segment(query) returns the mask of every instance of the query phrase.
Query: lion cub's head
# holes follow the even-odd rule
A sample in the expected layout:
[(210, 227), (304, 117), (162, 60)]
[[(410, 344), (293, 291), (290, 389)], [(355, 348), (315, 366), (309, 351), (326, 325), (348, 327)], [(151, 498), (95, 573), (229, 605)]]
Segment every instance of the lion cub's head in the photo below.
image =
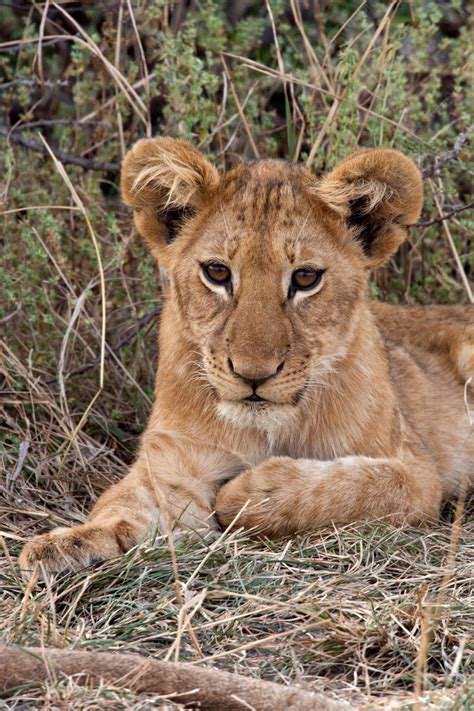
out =
[(140, 140), (127, 155), (122, 165), (122, 191), (125, 202), (133, 208), (136, 226), (171, 279), (171, 298), (181, 321), (178, 326), (190, 341), (194, 359), (198, 360), (202, 377), (211, 385), (220, 413), (241, 424), (258, 423), (259, 418), (297, 408), (316, 384), (322, 385), (338, 359), (346, 357), (355, 336), (365, 295), (367, 270), (388, 260), (406, 237), (407, 227), (418, 219), (422, 203), (422, 186), (419, 172), (412, 161), (395, 150), (364, 150), (343, 162), (326, 177), (317, 178), (304, 168), (272, 159), (243, 163), (222, 175), (193, 146), (178, 140), (160, 138)]

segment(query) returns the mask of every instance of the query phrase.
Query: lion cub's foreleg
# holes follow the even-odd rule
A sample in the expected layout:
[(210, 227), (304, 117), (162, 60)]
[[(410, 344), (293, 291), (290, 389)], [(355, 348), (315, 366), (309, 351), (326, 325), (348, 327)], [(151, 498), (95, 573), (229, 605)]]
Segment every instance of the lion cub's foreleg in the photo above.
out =
[(54, 529), (47, 533), (37, 536), (27, 543), (20, 554), (19, 563), (22, 570), (31, 571), (36, 567), (41, 575), (41, 564), (47, 572), (59, 572), (65, 569), (78, 570), (95, 562), (116, 556), (126, 551), (136, 543), (146, 531), (158, 512), (156, 501), (142, 471), (142, 464), (139, 460), (124, 479), (104, 492), (97, 502), (85, 523), (71, 528), (63, 527)]
[(275, 536), (315, 529), (333, 523), (345, 523), (365, 519), (385, 518), (395, 523), (417, 524), (424, 520), (437, 517), (441, 500), (441, 484), (436, 473), (428, 462), (416, 458), (398, 459), (351, 456), (329, 461), (274, 457), (243, 473), (223, 486), (218, 493), (216, 503), (216, 515), (222, 527), (228, 525), (247, 502), (247, 506), (238, 519), (238, 525), (246, 528), (257, 527), (259, 531)]
[(59, 572), (63, 570), (78, 570), (96, 562), (123, 554), (137, 543), (154, 527), (164, 532), (176, 525), (197, 530), (213, 529), (217, 525), (213, 516), (213, 503), (219, 480), (242, 470), (242, 466), (229, 460), (220, 453), (185, 441), (175, 441), (171, 436), (145, 436), (140, 456), (129, 473), (122, 481), (106, 490), (98, 500), (85, 524), (70, 528), (62, 527), (36, 537), (23, 548), (19, 560), (20, 567), (26, 571), (43, 568), (48, 572)]

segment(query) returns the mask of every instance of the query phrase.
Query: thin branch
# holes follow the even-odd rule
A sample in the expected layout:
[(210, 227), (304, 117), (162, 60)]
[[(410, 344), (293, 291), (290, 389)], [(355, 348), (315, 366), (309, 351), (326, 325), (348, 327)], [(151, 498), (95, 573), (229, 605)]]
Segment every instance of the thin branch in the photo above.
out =
[[(33, 38), (27, 38), (23, 40), (5, 42), (0, 44), (0, 53), (13, 53), (21, 51), (28, 45), (35, 44), (39, 41), (38, 36)], [(64, 40), (62, 36), (56, 36), (49, 39), (43, 43), (43, 47), (48, 46), (59, 44), (63, 42)]]
[(80, 127), (89, 125), (90, 126), (97, 126), (102, 125), (110, 128), (111, 126), (110, 122), (106, 121), (93, 120), (83, 121), (80, 119), (40, 119), (42, 120), (31, 121), (23, 123), (19, 123), (14, 126), (12, 126), (10, 135), (19, 131), (30, 130), (34, 128), (44, 127), (67, 126), (76, 126)]
[(440, 223), (451, 218), (461, 212), (474, 208), (474, 199), (469, 203), (452, 209), (452, 211), (441, 215), (437, 218), (429, 220), (422, 220), (417, 223), (413, 227), (427, 227), (437, 223)]
[(71, 79), (64, 80), (52, 81), (46, 80), (42, 83), (35, 79), (17, 79), (9, 82), (1, 83), (0, 86), (0, 91), (8, 90), (17, 86), (26, 86), (34, 88), (41, 88), (43, 87), (52, 88), (71, 87)]
[[(86, 170), (90, 170), (113, 173), (118, 173), (120, 169), (120, 163), (105, 162), (88, 159), (70, 154), (59, 149), (54, 149), (53, 154), (62, 164), (73, 164), (81, 167)], [(4, 126), (0, 126), (0, 135), (6, 136), (9, 142), (20, 145), (30, 150), (46, 155), (49, 153), (44, 146), (33, 140), (25, 137), (16, 133), (12, 133), (10, 129)]]
[(460, 153), (464, 147), (470, 136), (474, 131), (474, 124), (471, 124), (466, 130), (459, 134), (452, 149), (447, 151), (437, 158), (434, 164), (423, 169), (422, 173), (424, 177), (430, 177), (437, 174), (441, 168), (445, 167), (450, 162), (458, 158)]

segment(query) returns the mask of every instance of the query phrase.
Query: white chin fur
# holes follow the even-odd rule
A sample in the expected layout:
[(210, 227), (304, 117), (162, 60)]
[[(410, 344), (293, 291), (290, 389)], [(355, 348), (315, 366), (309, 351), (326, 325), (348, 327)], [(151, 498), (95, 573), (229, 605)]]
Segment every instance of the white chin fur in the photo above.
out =
[(241, 429), (251, 427), (264, 431), (268, 434), (276, 434), (283, 429), (288, 427), (289, 423), (296, 418), (297, 408), (291, 405), (279, 404), (250, 405), (237, 402), (227, 401), (221, 401), (217, 406), (217, 410), (219, 415), (235, 426)]

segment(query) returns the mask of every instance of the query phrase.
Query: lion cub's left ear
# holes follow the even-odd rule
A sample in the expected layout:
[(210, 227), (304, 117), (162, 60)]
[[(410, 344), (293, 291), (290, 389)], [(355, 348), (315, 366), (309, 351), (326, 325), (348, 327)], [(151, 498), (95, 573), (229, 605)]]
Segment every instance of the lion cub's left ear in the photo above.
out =
[(143, 139), (137, 142), (126, 155), (121, 165), (121, 188), (123, 201), (133, 208), (135, 223), (138, 231), (147, 241), (153, 253), (161, 264), (166, 267), (169, 245), (179, 233), (188, 218), (204, 206), (219, 182), (219, 174), (215, 167), (195, 148), (185, 141), (164, 137), (152, 139)]
[(423, 201), (423, 187), (420, 172), (413, 161), (398, 151), (389, 149), (383, 150), (374, 149), (362, 151), (345, 160), (317, 184), (316, 193), (327, 205), (342, 216), (353, 230), (354, 238), (360, 243), (369, 268), (379, 266), (395, 253), (407, 235), (407, 228), (417, 222), (421, 212)]

